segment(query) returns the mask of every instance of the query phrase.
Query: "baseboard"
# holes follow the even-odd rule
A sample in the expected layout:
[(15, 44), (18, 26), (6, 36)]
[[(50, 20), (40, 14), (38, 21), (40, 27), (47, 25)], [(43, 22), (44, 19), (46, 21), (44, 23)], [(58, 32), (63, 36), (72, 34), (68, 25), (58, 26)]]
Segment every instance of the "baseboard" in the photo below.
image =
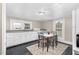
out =
[(19, 44), (7, 47), (7, 49), (8, 49), (19, 46), (26, 44), (37, 41), (39, 40), (34, 40), (32, 41), (26, 42)]
[(60, 42), (65, 43), (71, 45), (72, 45), (72, 42), (67, 41), (63, 41), (57, 40)]

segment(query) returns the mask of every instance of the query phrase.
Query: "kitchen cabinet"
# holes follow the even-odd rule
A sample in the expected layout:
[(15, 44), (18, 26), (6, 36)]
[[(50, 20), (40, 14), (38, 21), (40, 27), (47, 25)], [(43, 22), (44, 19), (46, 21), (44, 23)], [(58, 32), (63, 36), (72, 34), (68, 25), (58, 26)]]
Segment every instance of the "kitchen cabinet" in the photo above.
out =
[(7, 47), (8, 47), (20, 44), (28, 42), (33, 41), (38, 39), (38, 33), (36, 32), (31, 31), (33, 32), (15, 32), (7, 33), (7, 37), (6, 35), (7, 39)]
[[(73, 49), (74, 51), (78, 51), (79, 53), (79, 49), (76, 45), (77, 42), (75, 41), (77, 40), (76, 37), (77, 39), (76, 35), (79, 34), (79, 9), (75, 9), (77, 10), (73, 10), (72, 13), (72, 35), (73, 45)], [(73, 53), (74, 55), (74, 52)]]

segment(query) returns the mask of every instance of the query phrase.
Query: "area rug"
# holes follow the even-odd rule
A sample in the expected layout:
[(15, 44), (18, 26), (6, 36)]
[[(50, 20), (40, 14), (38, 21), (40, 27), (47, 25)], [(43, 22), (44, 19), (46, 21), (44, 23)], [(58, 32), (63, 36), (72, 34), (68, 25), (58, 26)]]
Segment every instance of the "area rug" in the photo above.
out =
[(26, 47), (33, 55), (62, 55), (63, 52), (67, 49), (68, 45), (60, 43), (58, 43), (58, 46), (53, 49), (52, 48), (50, 45), (49, 49), (47, 53), (47, 48), (45, 47), (43, 51), (42, 48), (43, 47), (39, 47), (38, 49), (38, 44), (36, 44)]

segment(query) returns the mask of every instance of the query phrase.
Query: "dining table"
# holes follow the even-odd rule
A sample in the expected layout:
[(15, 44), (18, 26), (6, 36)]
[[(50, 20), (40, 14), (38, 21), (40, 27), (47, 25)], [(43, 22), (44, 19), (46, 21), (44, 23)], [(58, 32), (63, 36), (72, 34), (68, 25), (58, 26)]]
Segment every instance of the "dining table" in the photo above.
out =
[[(46, 44), (47, 48), (47, 53), (48, 51), (50, 42), (50, 38), (54, 36), (54, 34), (53, 33), (47, 34), (49, 33), (45, 33), (43, 34), (39, 34), (45, 38), (43, 39), (47, 41), (47, 46)], [(44, 51), (44, 47), (43, 45), (43, 49)]]

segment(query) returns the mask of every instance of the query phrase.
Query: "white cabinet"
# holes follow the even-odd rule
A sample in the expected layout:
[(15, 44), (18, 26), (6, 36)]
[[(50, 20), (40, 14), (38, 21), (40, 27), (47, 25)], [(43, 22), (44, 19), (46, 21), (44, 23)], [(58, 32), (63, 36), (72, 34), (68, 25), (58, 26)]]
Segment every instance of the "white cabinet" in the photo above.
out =
[(13, 37), (14, 43), (14, 45), (19, 44), (24, 42), (25, 38), (24, 37), (24, 33), (13, 33), (14, 35), (14, 39)]
[(73, 10), (72, 13), (72, 34), (73, 46), (73, 50), (78, 51), (79, 51), (79, 48), (76, 47), (76, 34), (79, 34), (79, 9), (75, 9), (77, 10)]
[(7, 33), (7, 46), (11, 46), (22, 43), (24, 39), (24, 34), (22, 33)]
[(13, 32), (15, 33), (11, 32), (13, 33), (7, 33), (7, 47), (9, 47), (15, 45), (24, 43), (35, 40), (39, 37), (38, 36), (37, 32)]
[(6, 43), (7, 47), (9, 46), (13, 46), (14, 45), (14, 41), (13, 38), (14, 38), (12, 33), (7, 33), (7, 38), (6, 36), (7, 41), (7, 45)]
[(78, 34), (79, 32), (79, 9), (77, 9), (76, 12), (76, 19), (75, 17), (76, 21), (76, 34)]
[(30, 41), (34, 40), (38, 39), (38, 33), (36, 32), (32, 32), (31, 34), (30, 32), (31, 38), (32, 40)]
[(37, 32), (26, 32), (24, 33), (25, 39), (27, 42), (35, 40), (39, 37), (38, 36)]

